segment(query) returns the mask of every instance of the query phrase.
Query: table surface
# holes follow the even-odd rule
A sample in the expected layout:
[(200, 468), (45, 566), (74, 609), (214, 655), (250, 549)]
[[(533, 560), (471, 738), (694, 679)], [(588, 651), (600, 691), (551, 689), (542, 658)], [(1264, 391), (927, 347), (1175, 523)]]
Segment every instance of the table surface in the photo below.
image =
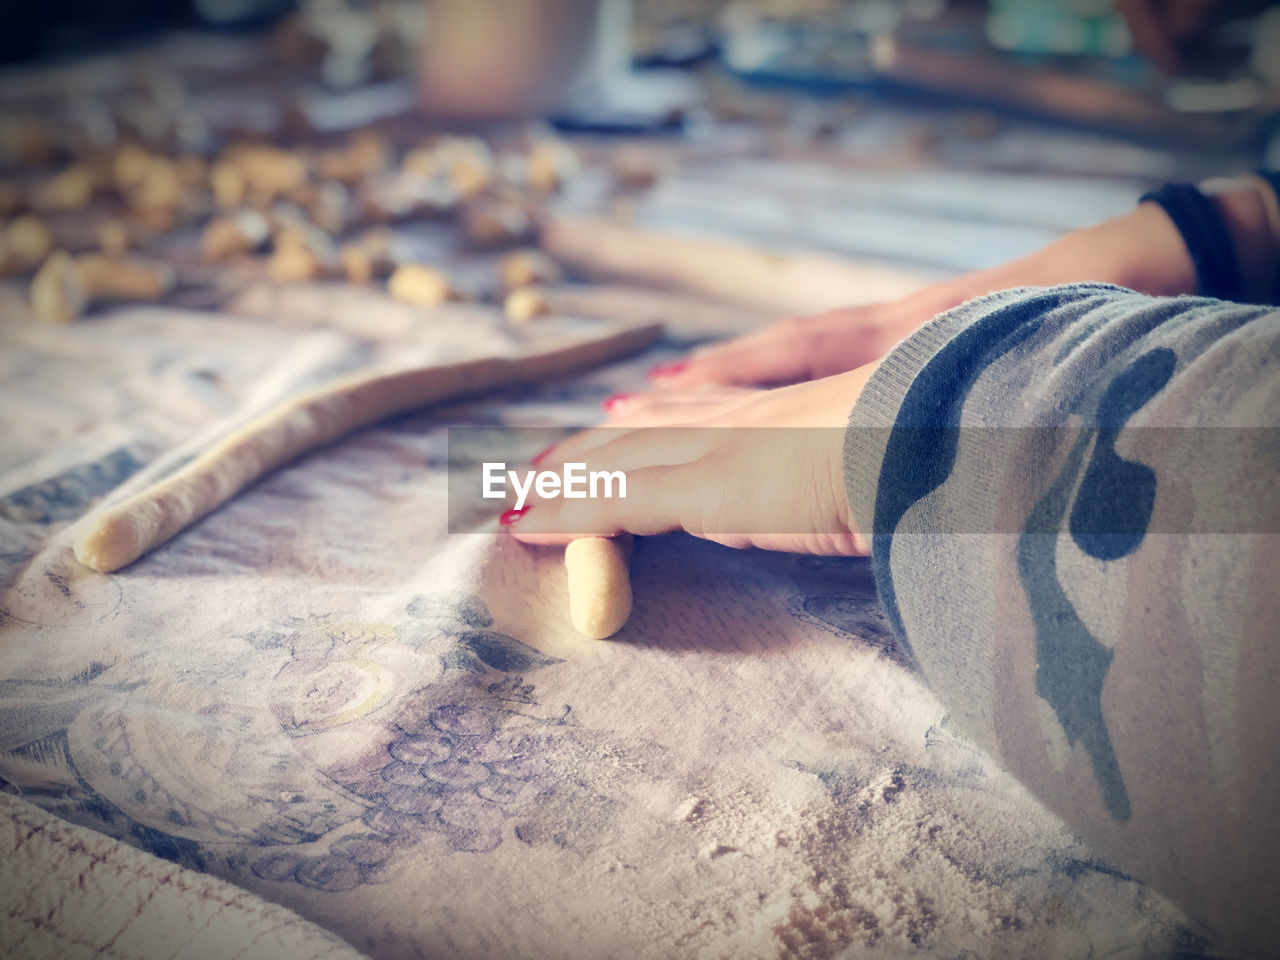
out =
[[(344, 284), (272, 285), (248, 267), (225, 289), (182, 292), (173, 302), (98, 310), (70, 328), (34, 326), (10, 283), (0, 318), (0, 785), (46, 809), (289, 906), (374, 956), (833, 956), (838, 954), (1032, 956), (1212, 954), (1212, 945), (1156, 893), (1105, 864), (987, 756), (957, 736), (941, 706), (897, 654), (865, 561), (733, 551), (678, 535), (640, 541), (633, 562), (635, 615), (612, 642), (585, 642), (569, 628), (563, 568), (556, 551), (523, 549), (487, 523), (474, 533), (447, 533), (445, 460), (449, 425), (586, 426), (609, 394), (643, 387), (643, 370), (700, 340), (765, 323), (779, 304), (711, 303), (703, 294), (593, 284), (580, 274), (561, 291), (564, 311), (611, 320), (663, 317), (669, 335), (646, 355), (572, 378), (406, 415), (311, 454), (269, 477), (135, 565), (107, 576), (79, 567), (66, 551), (70, 525), (115, 487), (222, 433), (238, 415), (325, 377), (379, 362), (509, 350), (514, 334), (491, 299), (422, 311)], [(645, 141), (674, 164), (651, 190), (618, 198), (603, 167), (616, 143), (579, 139), (586, 172), (557, 202), (557, 211), (779, 251), (837, 254), (892, 287), (1004, 261), (1071, 229), (1127, 209), (1151, 182), (1198, 173), (1208, 160), (1099, 137), (1008, 122), (988, 138), (965, 138), (951, 117), (873, 104), (817, 140), (804, 117), (834, 107), (795, 100), (782, 124), (729, 125), (680, 140)], [(447, 224), (399, 224), (405, 242), (484, 287), (496, 255), (467, 251)], [(553, 319), (520, 335), (536, 340), (561, 328)]]

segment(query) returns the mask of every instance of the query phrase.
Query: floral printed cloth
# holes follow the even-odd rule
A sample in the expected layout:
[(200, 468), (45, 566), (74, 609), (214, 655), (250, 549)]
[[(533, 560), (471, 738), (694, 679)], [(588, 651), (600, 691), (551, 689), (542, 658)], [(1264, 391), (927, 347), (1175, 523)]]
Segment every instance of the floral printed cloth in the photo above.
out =
[(60, 331), (4, 322), (0, 355), (0, 787), (66, 819), (287, 906), (373, 956), (635, 957), (901, 955), (1116, 956), (1210, 949), (1173, 906), (1095, 856), (1007, 774), (963, 738), (894, 646), (865, 561), (737, 552), (676, 535), (638, 543), (633, 563), (635, 615), (611, 642), (586, 642), (570, 629), (561, 556), (527, 549), (495, 532), (445, 533), (447, 424), (583, 425), (606, 395), (636, 386), (661, 351), (570, 380), (398, 418), (315, 453), (263, 481), (156, 552), (111, 575), (80, 568), (67, 552), (69, 526), (109, 490), (199, 446), (241, 414), (325, 373), (428, 345), (423, 356), (499, 348), (505, 336), (495, 324), (443, 321), (412, 343), (162, 308), (127, 308)]

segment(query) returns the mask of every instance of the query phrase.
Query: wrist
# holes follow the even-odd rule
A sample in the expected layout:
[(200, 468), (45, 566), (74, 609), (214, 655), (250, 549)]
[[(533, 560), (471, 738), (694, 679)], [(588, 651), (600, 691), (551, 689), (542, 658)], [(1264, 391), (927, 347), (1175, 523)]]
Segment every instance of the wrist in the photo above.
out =
[(1031, 256), (1028, 272), (1036, 279), (1022, 282), (1040, 286), (1077, 282), (1104, 282), (1156, 296), (1172, 296), (1194, 293), (1199, 289), (1195, 266), (1178, 230), (1162, 209), (1151, 203), (1143, 203), (1126, 213), (1099, 224), (1075, 231)]
[(1276, 271), (1280, 264), (1280, 225), (1269, 204), (1276, 203), (1269, 184), (1258, 176), (1227, 179), (1212, 179), (1200, 184), (1201, 191), (1210, 198), (1227, 228), (1241, 273), (1243, 284), (1242, 297), (1249, 302), (1263, 303), (1275, 300)]

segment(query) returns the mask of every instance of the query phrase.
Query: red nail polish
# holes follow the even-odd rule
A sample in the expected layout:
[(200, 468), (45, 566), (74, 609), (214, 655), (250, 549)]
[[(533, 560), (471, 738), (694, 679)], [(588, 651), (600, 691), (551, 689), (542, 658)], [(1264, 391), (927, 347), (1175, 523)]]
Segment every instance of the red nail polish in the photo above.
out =
[(689, 366), (689, 362), (684, 360), (670, 362), (656, 365), (648, 371), (648, 377), (652, 380), (668, 378), (676, 375), (686, 370)]
[(530, 461), (532, 465), (536, 465), (539, 463), (555, 448), (556, 444), (551, 444), (536, 454)]
[(631, 397), (632, 394), (622, 393), (611, 396), (603, 402), (603, 409), (607, 412), (614, 412)]
[(500, 525), (505, 526), (510, 526), (516, 523), (529, 508), (529, 507), (518, 509), (510, 509), (503, 512), (499, 518)]

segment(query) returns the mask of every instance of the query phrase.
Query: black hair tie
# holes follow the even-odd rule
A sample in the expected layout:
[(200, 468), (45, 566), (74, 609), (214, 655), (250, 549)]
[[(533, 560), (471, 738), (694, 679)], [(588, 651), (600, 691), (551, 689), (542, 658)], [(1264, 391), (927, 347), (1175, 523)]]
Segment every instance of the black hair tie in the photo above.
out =
[(1225, 300), (1240, 300), (1243, 293), (1243, 283), (1240, 266), (1226, 225), (1213, 202), (1194, 186), (1189, 184), (1168, 184), (1141, 196), (1140, 202), (1150, 201), (1158, 204), (1168, 215), (1182, 236), (1195, 268), (1202, 295)]

